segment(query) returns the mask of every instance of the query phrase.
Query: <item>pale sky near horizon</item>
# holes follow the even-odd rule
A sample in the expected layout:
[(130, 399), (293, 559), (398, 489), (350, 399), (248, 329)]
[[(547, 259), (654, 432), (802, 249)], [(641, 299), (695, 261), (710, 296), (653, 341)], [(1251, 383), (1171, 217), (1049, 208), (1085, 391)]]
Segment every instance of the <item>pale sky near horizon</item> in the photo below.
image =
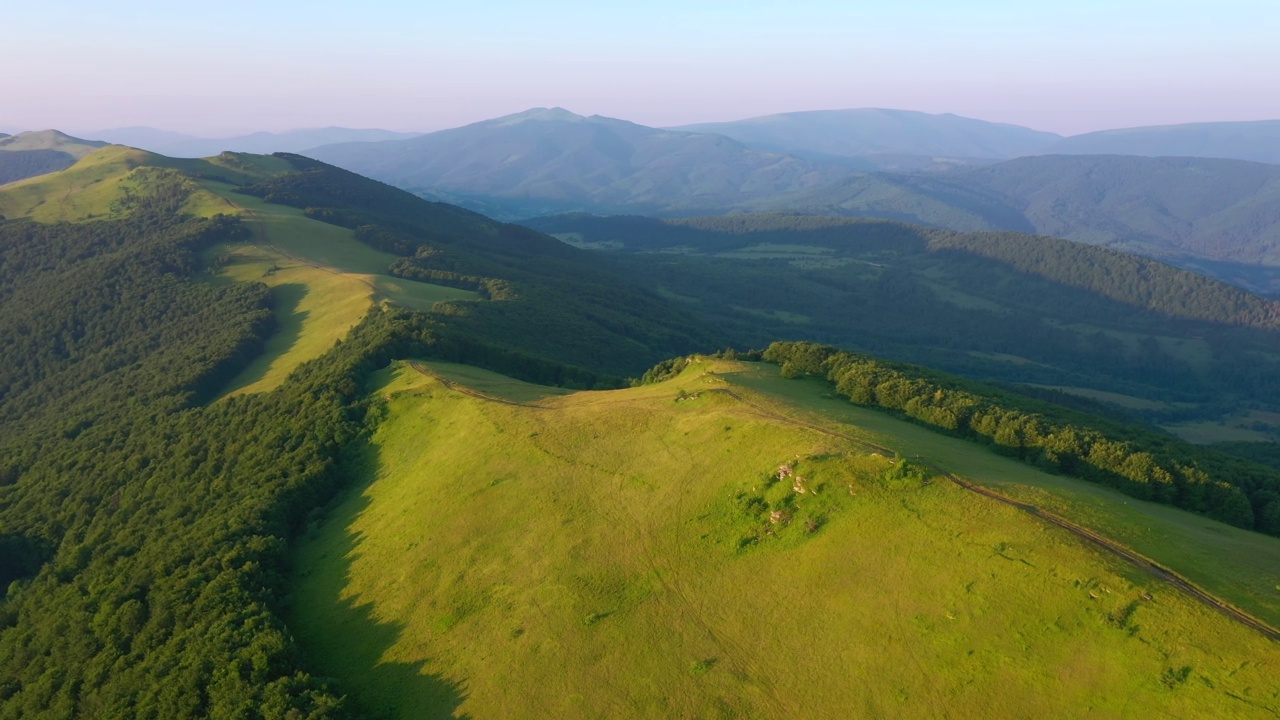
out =
[(229, 0), (201, 4), (156, 0), (1, 0), (0, 5), (0, 130), (57, 128), (73, 132), (129, 126), (148, 126), (206, 136), (336, 125), (426, 132), (537, 107), (561, 106), (578, 113), (607, 115), (655, 126), (734, 119), (796, 110), (884, 107), (957, 114), (1068, 134), (1108, 128), (1204, 121), (1280, 119), (1280, 1), (1276, 0), (1049, 0), (895, 0), (793, 0), (786, 2), (659, 0), (623, 5), (575, 0), (441, 2), (298, 0)]

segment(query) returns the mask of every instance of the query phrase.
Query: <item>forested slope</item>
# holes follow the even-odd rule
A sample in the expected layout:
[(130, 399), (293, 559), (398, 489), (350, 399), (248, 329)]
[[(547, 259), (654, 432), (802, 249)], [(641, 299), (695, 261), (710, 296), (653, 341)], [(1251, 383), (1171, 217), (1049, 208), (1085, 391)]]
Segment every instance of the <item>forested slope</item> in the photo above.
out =
[(310, 217), (355, 229), (357, 240), (404, 258), (390, 268), (394, 275), (481, 291), (492, 302), (455, 305), (444, 312), (454, 317), (444, 324), (465, 328), (468, 337), (569, 365), (616, 375), (636, 374), (663, 357), (723, 342), (722, 338), (699, 325), (685, 309), (636, 283), (595, 254), (575, 249), (525, 227), (495, 222), (483, 216), (446, 204), (429, 202), (385, 184), (300, 156), (284, 155), (299, 171), (248, 187), (244, 191), (274, 202), (305, 208)]
[(989, 379), (1092, 387), (1168, 400), (1215, 404), (1280, 400), (1276, 371), (1280, 304), (1214, 280), (1134, 255), (1059, 239), (1011, 233), (959, 233), (889, 222), (772, 214), (677, 220), (622, 217), (562, 216), (531, 221), (531, 225), (574, 242), (617, 249), (607, 254), (636, 278), (684, 302), (689, 311), (727, 330), (737, 344), (762, 346), (777, 338), (812, 339)]

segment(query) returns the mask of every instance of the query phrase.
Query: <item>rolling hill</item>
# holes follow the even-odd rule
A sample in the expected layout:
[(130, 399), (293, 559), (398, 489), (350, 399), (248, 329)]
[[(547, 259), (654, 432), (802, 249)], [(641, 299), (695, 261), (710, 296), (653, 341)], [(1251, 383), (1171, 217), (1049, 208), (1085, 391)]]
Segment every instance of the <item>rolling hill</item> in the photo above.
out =
[(793, 112), (728, 122), (704, 123), (670, 128), (679, 131), (713, 133), (729, 137), (753, 148), (814, 158), (867, 158), (883, 169), (893, 169), (895, 165), (914, 164), (909, 158), (947, 158), (957, 160), (999, 160), (1037, 153), (1061, 140), (1061, 136), (1013, 125), (989, 122), (948, 114), (932, 114), (902, 110), (863, 108), (856, 109)]
[(410, 138), (417, 134), (374, 129), (354, 129), (335, 127), (299, 129), (276, 133), (259, 132), (246, 135), (222, 138), (207, 138), (144, 127), (130, 127), (104, 130), (92, 133), (94, 137), (113, 143), (135, 147), (172, 157), (195, 158), (216, 155), (225, 151), (264, 154), (279, 152), (299, 152), (323, 145), (347, 142), (374, 142)]
[[(386, 401), (387, 416), (353, 465), (363, 482), (311, 532), (294, 559), (296, 595), (288, 620), (326, 672), (345, 681), (362, 706), (390, 717), (837, 717), (1032, 716), (1086, 712), (1119, 718), (1137, 703), (1147, 712), (1260, 718), (1280, 708), (1274, 683), (1280, 647), (1066, 531), (963, 486), (921, 463), (946, 462), (983, 484), (1066, 499), (1054, 480), (986, 453), (969, 454), (942, 437), (926, 449), (909, 426), (830, 401), (818, 384), (781, 380), (769, 366), (701, 359), (667, 382), (625, 390), (568, 394), (445, 363), (399, 363), (379, 374), (374, 391)], [(1168, 539), (1161, 562), (1197, 551), (1197, 519), (1151, 515), (1145, 526)], [(1280, 542), (1214, 525), (1271, 558), (1280, 557)], [(1257, 587), (1278, 578), (1272, 570), (1240, 573)]]
[(1234, 159), (1268, 163), (1280, 163), (1280, 119), (1245, 122), (1217, 122), (1131, 128), (1099, 131), (1065, 138), (1044, 148), (1044, 152), (1055, 154), (1083, 154), (1087, 155), (1114, 154), (1146, 156), (1167, 156)]
[(65, 169), (95, 149), (103, 147), (106, 143), (74, 138), (55, 130), (22, 133), (15, 136), (0, 136), (0, 185)]
[(636, 211), (668, 212), (717, 207), (831, 181), (850, 170), (850, 161), (815, 163), (779, 153), (759, 151), (717, 135), (660, 130), (600, 116), (585, 117), (558, 108), (534, 110), (406, 140), (378, 143), (352, 143), (314, 148), (307, 155), (421, 194), (513, 218), (568, 210), (626, 208)]

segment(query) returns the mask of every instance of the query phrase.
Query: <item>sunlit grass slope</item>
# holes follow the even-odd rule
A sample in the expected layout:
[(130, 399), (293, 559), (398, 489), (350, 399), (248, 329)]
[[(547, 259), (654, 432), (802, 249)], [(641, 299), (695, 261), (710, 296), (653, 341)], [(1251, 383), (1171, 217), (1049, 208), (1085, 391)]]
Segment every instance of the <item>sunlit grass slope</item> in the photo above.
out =
[(845, 399), (831, 394), (829, 385), (819, 380), (783, 380), (773, 366), (761, 365), (733, 376), (736, 382), (770, 396), (787, 399), (797, 416), (813, 421), (833, 421), (877, 443), (896, 448), (1017, 499), (1025, 500), (1116, 540), (1275, 626), (1280, 628), (1280, 539), (1235, 527), (1165, 505), (1137, 500), (1113, 490), (1076, 479), (1045, 473), (966, 440), (949, 437), (878, 411), (854, 406)]
[(266, 351), (228, 386), (227, 395), (275, 389), (299, 364), (320, 356), (357, 324), (373, 304), (386, 300), (417, 310), (428, 311), (439, 301), (478, 299), (474, 292), (397, 278), (385, 274), (394, 256), (373, 249), (353, 239), (351, 230), (308, 218), (303, 211), (235, 193), (233, 186), (207, 180), (200, 184), (221, 202), (220, 212), (240, 215), (254, 233), (249, 243), (217, 247), (210, 255), (218, 257), (221, 278), (247, 282), (258, 281), (274, 287), (278, 330), (267, 343)]
[(375, 303), (386, 301), (428, 312), (438, 301), (478, 299), (477, 293), (392, 277), (386, 273), (394, 257), (355, 241), (350, 230), (307, 218), (302, 210), (268, 203), (236, 192), (233, 183), (250, 183), (294, 170), (287, 161), (271, 156), (229, 153), (206, 159), (177, 159), (123, 146), (107, 146), (91, 152), (66, 170), (0, 187), (0, 215), (43, 222), (77, 222), (122, 218), (132, 211), (129, 199), (163, 183), (182, 183), (188, 194), (181, 211), (203, 217), (223, 214), (239, 216), (251, 230), (250, 242), (213, 248), (206, 259), (220, 263), (219, 281), (262, 282), (274, 288), (278, 330), (267, 342), (266, 352), (229, 384), (226, 394), (266, 391), (277, 387), (299, 364), (320, 356), (349, 331)]
[[(28, 218), (40, 222), (74, 222), (121, 217), (128, 212), (128, 206), (121, 203), (127, 192), (142, 192), (149, 172), (159, 169), (175, 170), (191, 176), (216, 176), (239, 182), (286, 172), (291, 168), (285, 161), (272, 157), (232, 154), (206, 159), (175, 159), (128, 147), (112, 145), (90, 152), (66, 170), (9, 184), (0, 189), (0, 215), (10, 218)], [(224, 211), (223, 205), (213, 193), (192, 183), (192, 193), (186, 208), (191, 214), (206, 216)]]
[[(691, 717), (1273, 717), (1280, 709), (1280, 646), (1031, 516), (838, 438), (784, 421), (761, 407), (802, 418), (826, 409), (818, 384), (777, 381), (768, 367), (719, 361), (699, 363), (669, 383), (619, 391), (561, 394), (455, 366), (435, 366), (446, 378), (490, 397), (471, 396), (400, 364), (385, 372), (378, 392), (388, 411), (370, 444), (350, 460), (370, 480), (313, 531), (298, 553), (290, 623), (325, 673), (339, 677), (365, 707), (402, 718)], [(804, 480), (775, 478), (783, 463)], [(892, 432), (876, 427), (868, 434), (892, 439)]]

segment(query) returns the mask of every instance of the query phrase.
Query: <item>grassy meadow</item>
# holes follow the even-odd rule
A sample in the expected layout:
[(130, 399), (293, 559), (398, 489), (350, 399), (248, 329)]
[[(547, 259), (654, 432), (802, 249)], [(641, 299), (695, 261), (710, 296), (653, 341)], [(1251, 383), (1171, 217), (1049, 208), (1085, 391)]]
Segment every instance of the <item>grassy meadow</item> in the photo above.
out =
[[(431, 363), (436, 373), (487, 398), (464, 394), (399, 362), (382, 373), (376, 393), (385, 403), (384, 419), (366, 446), (353, 450), (347, 466), (367, 481), (316, 521), (296, 555), (289, 623), (323, 673), (339, 677), (364, 708), (399, 718), (642, 717), (1274, 717), (1280, 710), (1280, 647), (1051, 525), (951, 484), (910, 463), (912, 453), (951, 467), (947, 445), (916, 444), (895, 427), (839, 412), (818, 383), (780, 380), (769, 366), (706, 360), (666, 383), (618, 391), (563, 393), (467, 368)], [(905, 461), (779, 418), (778, 414), (824, 423), (902, 449)]]
[(200, 185), (221, 202), (220, 212), (240, 215), (254, 233), (250, 243), (218, 246), (209, 253), (220, 268), (218, 279), (225, 281), (262, 282), (274, 289), (278, 330), (267, 342), (266, 351), (227, 386), (226, 395), (265, 391), (277, 387), (299, 364), (320, 356), (362, 319), (372, 305), (386, 300), (420, 311), (430, 311), (435, 302), (479, 299), (475, 292), (392, 277), (385, 272), (395, 257), (354, 241), (351, 230), (308, 218), (300, 209), (263, 202), (258, 198), (234, 193), (233, 186), (205, 180)]

